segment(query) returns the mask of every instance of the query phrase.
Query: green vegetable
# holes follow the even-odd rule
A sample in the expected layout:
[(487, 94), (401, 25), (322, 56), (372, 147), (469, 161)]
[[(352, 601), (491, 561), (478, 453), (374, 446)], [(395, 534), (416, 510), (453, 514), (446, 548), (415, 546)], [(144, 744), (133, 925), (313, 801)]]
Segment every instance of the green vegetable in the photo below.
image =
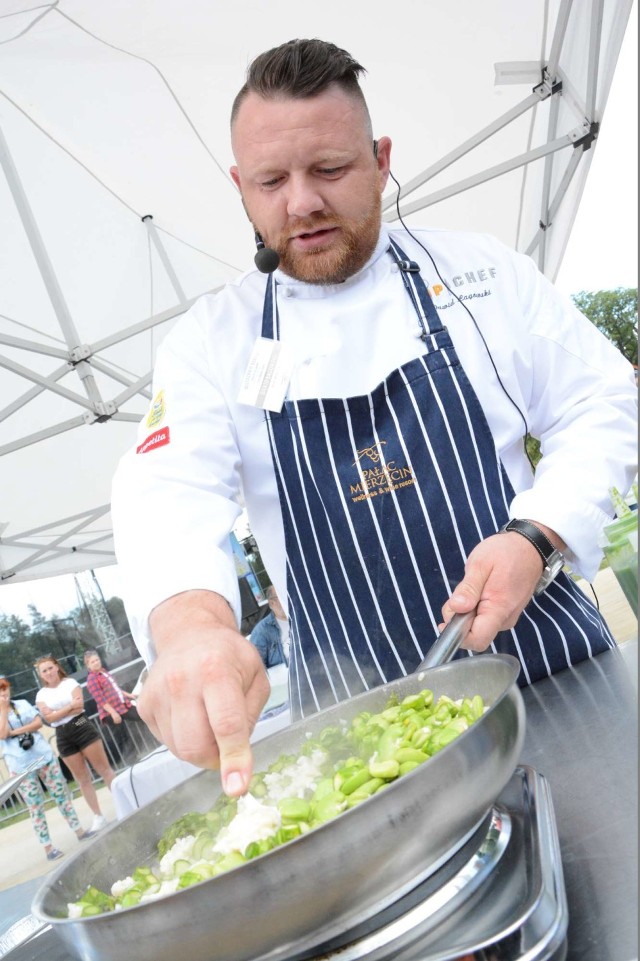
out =
[(158, 843), (158, 851), (161, 858), (172, 847), (177, 839), (191, 835), (196, 835), (201, 830), (208, 828), (211, 823), (207, 816), (196, 812), (191, 812), (184, 815), (167, 828)]
[[(430, 756), (444, 749), (481, 717), (486, 708), (479, 694), (456, 701), (444, 695), (435, 702), (433, 692), (426, 689), (399, 699), (392, 695), (384, 709), (376, 714), (363, 711), (354, 718), (348, 727), (328, 726), (306, 741), (299, 755), (283, 755), (270, 765), (268, 771), (254, 774), (248, 792), (264, 803), (276, 805), (280, 816), (280, 825), (269, 837), (250, 843), (243, 852), (237, 850), (222, 856), (215, 848), (218, 833), (237, 815), (237, 801), (222, 794), (207, 813), (189, 812), (168, 827), (158, 843), (158, 854), (161, 859), (179, 838), (194, 836), (194, 841), (188, 853), (175, 860), (172, 869), (173, 880), (182, 889), (235, 868), (327, 822), (363, 802), (428, 761)], [(91, 887), (77, 903), (84, 917), (138, 904), (142, 897), (160, 891), (161, 879), (149, 866), (135, 868), (132, 874), (134, 885), (117, 898)], [(288, 769), (304, 756), (321, 759), (321, 775), (304, 797), (286, 795), (276, 802), (269, 800), (270, 783), (267, 774), (283, 775), (279, 783), (287, 783)]]

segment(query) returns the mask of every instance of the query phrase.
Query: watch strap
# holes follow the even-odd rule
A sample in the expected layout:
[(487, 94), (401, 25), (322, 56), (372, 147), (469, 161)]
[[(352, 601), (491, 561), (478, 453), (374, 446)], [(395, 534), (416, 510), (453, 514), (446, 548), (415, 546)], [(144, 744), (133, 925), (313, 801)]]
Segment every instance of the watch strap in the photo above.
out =
[(553, 556), (560, 553), (541, 529), (534, 524), (527, 520), (519, 519), (512, 519), (501, 529), (504, 531), (515, 531), (528, 539), (538, 552), (543, 561), (545, 568)]

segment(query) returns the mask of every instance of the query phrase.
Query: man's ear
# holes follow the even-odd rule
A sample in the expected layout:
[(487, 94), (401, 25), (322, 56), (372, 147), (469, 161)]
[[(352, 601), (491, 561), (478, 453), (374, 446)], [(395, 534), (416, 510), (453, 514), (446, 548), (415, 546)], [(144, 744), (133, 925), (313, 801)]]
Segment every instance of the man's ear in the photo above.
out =
[(237, 166), (232, 166), (230, 169), (230, 175), (233, 181), (237, 188), (241, 191), (240, 175)]
[(375, 146), (374, 150), (374, 154), (377, 164), (380, 176), (380, 184), (381, 192), (385, 189), (388, 179), (390, 167), (390, 158), (392, 143), (390, 138), (385, 136), (374, 142)]

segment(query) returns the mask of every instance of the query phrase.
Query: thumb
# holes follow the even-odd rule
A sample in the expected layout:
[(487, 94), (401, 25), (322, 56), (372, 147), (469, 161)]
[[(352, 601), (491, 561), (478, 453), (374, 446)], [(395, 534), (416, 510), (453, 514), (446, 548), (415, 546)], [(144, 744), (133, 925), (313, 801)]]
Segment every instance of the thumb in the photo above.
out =
[(449, 599), (447, 606), (455, 613), (466, 613), (471, 611), (477, 607), (481, 598), (484, 581), (476, 578), (468, 574), (457, 586)]

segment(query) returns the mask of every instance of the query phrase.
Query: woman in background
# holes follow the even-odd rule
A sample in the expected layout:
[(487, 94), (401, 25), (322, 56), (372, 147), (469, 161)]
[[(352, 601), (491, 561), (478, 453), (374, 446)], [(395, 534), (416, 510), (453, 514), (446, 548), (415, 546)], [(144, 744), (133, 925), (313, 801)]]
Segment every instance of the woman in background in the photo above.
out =
[(115, 742), (125, 764), (130, 765), (134, 763), (139, 753), (136, 743), (127, 727), (131, 723), (137, 728), (144, 741), (145, 736), (158, 744), (149, 731), (146, 724), (139, 715), (135, 703), (135, 696), (123, 690), (114, 677), (103, 665), (99, 653), (92, 649), (84, 652), (84, 662), (88, 670), (86, 684), (88, 693), (95, 701), (100, 723), (111, 727)]
[[(10, 774), (18, 776), (38, 762), (38, 766), (24, 777), (17, 789), (28, 810), (35, 835), (43, 847), (48, 860), (53, 861), (62, 857), (63, 853), (52, 844), (45, 812), (45, 803), (40, 779), (44, 784), (68, 825), (81, 842), (94, 836), (94, 832), (82, 829), (75, 809), (67, 793), (65, 780), (54, 752), (40, 731), (43, 722), (36, 709), (26, 700), (11, 701), (10, 681), (0, 674), (0, 746)], [(27, 735), (26, 742), (22, 735)]]
[(90, 829), (94, 832), (103, 828), (107, 822), (101, 811), (89, 764), (109, 788), (115, 774), (109, 763), (100, 733), (85, 713), (82, 688), (75, 679), (68, 677), (58, 661), (50, 654), (36, 659), (35, 666), (43, 686), (36, 696), (36, 705), (46, 723), (55, 729), (58, 752), (70, 770), (94, 816)]

